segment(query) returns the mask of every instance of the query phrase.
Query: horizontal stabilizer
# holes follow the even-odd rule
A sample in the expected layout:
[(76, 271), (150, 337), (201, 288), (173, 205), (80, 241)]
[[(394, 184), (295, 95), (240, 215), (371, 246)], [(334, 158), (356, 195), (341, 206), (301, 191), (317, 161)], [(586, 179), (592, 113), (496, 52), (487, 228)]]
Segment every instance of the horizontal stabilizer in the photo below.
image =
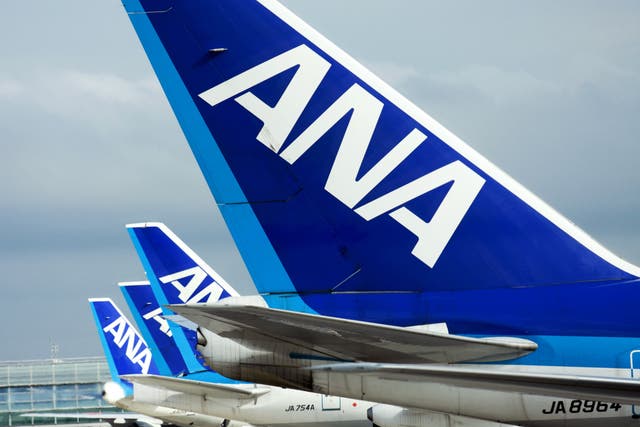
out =
[(182, 327), (183, 328), (194, 331), (198, 330), (197, 329), (197, 324), (184, 318), (184, 317), (177, 315), (167, 315), (162, 317), (165, 318), (165, 319)]
[(435, 383), (449, 386), (491, 391), (497, 391), (596, 401), (614, 402), (621, 404), (640, 404), (640, 381), (622, 378), (516, 372), (511, 371), (445, 366), (357, 363), (343, 363), (310, 368), (317, 373), (325, 372), (333, 381), (339, 377), (351, 377), (356, 376), (374, 378), (379, 378), (384, 381), (423, 382)]
[(188, 394), (199, 395), (205, 395), (211, 398), (253, 399), (270, 391), (270, 388), (246, 388), (230, 385), (178, 378), (153, 375), (129, 375), (122, 378), (134, 384), (138, 384), (170, 390)]
[(228, 338), (241, 337), (246, 330), (276, 341), (292, 343), (308, 350), (329, 355), (337, 359), (352, 361), (399, 363), (444, 363), (509, 360), (523, 356), (537, 349), (537, 345), (530, 341), (513, 338), (487, 339), (473, 338), (358, 321), (245, 305), (170, 305), (171, 309), (215, 333)]

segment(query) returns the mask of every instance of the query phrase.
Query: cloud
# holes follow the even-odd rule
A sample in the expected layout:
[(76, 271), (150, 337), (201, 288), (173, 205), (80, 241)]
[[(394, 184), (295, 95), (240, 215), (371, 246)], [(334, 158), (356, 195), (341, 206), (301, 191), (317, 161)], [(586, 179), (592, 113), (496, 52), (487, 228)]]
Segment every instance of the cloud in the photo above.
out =
[(14, 105), (38, 109), (47, 114), (53, 115), (62, 119), (89, 120), (93, 123), (105, 122), (110, 126), (128, 117), (125, 113), (134, 111), (138, 112), (147, 111), (151, 113), (159, 111), (158, 104), (163, 107), (166, 103), (159, 84), (152, 76), (136, 80), (114, 74), (53, 68), (45, 71), (40, 70), (22, 75), (19, 79), (0, 81), (0, 95), (9, 94)]
[(416, 67), (409, 64), (402, 64), (391, 62), (382, 61), (378, 62), (367, 62), (366, 59), (363, 63), (368, 69), (372, 70), (383, 80), (391, 86), (397, 89), (403, 86), (412, 80), (419, 78), (420, 74)]
[(16, 97), (21, 94), (24, 90), (23, 86), (19, 82), (14, 79), (9, 78), (0, 76), (0, 98), (8, 99), (12, 99)]
[[(140, 80), (131, 80), (113, 74), (63, 70), (50, 70), (49, 72), (23, 76), (23, 80), (11, 86), (21, 88), (20, 96), (14, 96), (1, 107), (0, 126), (7, 129), (5, 144), (11, 148), (0, 161), (5, 178), (11, 178), (15, 200), (47, 202), (54, 206), (80, 191), (83, 197), (73, 199), (76, 204), (104, 206), (105, 196), (127, 195), (123, 191), (133, 179), (142, 180), (147, 186), (163, 177), (172, 165), (181, 164), (186, 168), (194, 168), (188, 149), (157, 82), (150, 77)], [(144, 168), (152, 146), (154, 150), (154, 158), (150, 165), (155, 167), (156, 176)]]
[(66, 82), (66, 86), (75, 91), (80, 95), (85, 95), (97, 100), (118, 105), (134, 105), (138, 107), (147, 105), (149, 95), (161, 95), (160, 87), (156, 79), (150, 77), (143, 80), (131, 81), (119, 76), (105, 73), (93, 73), (77, 71), (67, 71), (61, 73), (61, 80)]
[(461, 92), (478, 94), (491, 103), (506, 105), (514, 103), (519, 103), (534, 96), (542, 98), (558, 91), (559, 87), (553, 83), (536, 77), (529, 72), (508, 70), (494, 66), (474, 64), (457, 70), (429, 74), (424, 77), (429, 87), (437, 87)]

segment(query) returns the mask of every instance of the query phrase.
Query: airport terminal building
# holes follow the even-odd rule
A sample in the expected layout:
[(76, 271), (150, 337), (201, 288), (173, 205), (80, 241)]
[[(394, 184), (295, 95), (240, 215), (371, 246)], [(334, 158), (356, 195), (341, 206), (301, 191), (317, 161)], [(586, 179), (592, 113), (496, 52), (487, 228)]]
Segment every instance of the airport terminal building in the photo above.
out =
[[(119, 412), (121, 411), (103, 401), (101, 394), (103, 384), (111, 379), (105, 357), (93, 358), (53, 359), (48, 360), (0, 362), (0, 426), (42, 425), (87, 423), (94, 421), (78, 416), (72, 417), (68, 415), (92, 412)], [(54, 415), (57, 413), (65, 413), (65, 417)]]

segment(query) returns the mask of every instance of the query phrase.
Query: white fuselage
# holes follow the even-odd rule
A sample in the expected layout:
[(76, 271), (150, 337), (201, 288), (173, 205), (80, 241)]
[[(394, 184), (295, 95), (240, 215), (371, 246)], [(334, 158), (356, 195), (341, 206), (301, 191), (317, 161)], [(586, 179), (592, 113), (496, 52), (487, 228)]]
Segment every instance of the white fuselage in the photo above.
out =
[[(119, 383), (113, 382), (108, 382), (104, 385), (102, 394), (105, 401), (119, 408), (147, 416), (165, 423), (174, 424), (181, 427), (220, 427), (225, 420), (224, 418), (178, 409), (141, 401), (136, 401), (134, 397), (126, 394), (123, 387)], [(227, 423), (226, 427), (251, 427), (248, 423), (238, 422), (234, 420)]]
[[(615, 403), (559, 398), (515, 392), (506, 387), (503, 391), (491, 391), (439, 384), (418, 379), (414, 381), (398, 380), (380, 376), (309, 369), (313, 364), (326, 366), (327, 362), (308, 359), (293, 359), (287, 356), (292, 353), (304, 353), (305, 349), (291, 344), (281, 344), (264, 341), (254, 348), (248, 334), (244, 334), (245, 341), (237, 341), (203, 330), (207, 345), (197, 347), (210, 367), (228, 377), (244, 381), (275, 384), (298, 381), (297, 386), (314, 392), (354, 399), (363, 399), (396, 407), (418, 409), (424, 413), (434, 412), (464, 417), (529, 426), (567, 425), (571, 422), (582, 425), (587, 421), (606, 426), (624, 426), (632, 422), (640, 425), (640, 420), (632, 418), (634, 408), (628, 405), (619, 405)], [(530, 373), (629, 378), (632, 374), (629, 369), (551, 366), (482, 364), (480, 368)], [(374, 424), (384, 427), (393, 427), (398, 417), (375, 417), (378, 408), (373, 406)], [(430, 421), (426, 426), (431, 427), (435, 424)], [(464, 364), (470, 369), (474, 365)], [(405, 426), (413, 424), (399, 423)]]
[[(294, 425), (319, 426), (371, 427), (371, 423), (367, 418), (367, 410), (375, 404), (356, 399), (337, 397), (308, 392), (277, 387), (268, 387), (269, 392), (247, 399), (209, 396), (204, 394), (179, 392), (146, 385), (134, 384), (134, 401), (136, 402), (173, 408), (188, 412), (192, 412), (245, 422), (254, 425), (269, 426), (290, 424)], [(254, 388), (254, 384), (239, 384), (238, 388)]]
[[(374, 424), (387, 427), (407, 424), (393, 405), (400, 405), (405, 407), (495, 421), (524, 426), (624, 426), (640, 424), (640, 420), (634, 418), (634, 408), (629, 405), (620, 405), (615, 403), (573, 399), (558, 398), (508, 391), (487, 391), (422, 381), (402, 381), (371, 376), (362, 376), (348, 374), (315, 372), (314, 377), (314, 386), (320, 390), (338, 395), (356, 397), (365, 396), (369, 399), (386, 403), (372, 408), (372, 416)], [(529, 372), (551, 372), (561, 374), (568, 374), (619, 377), (628, 376), (628, 370), (619, 369), (519, 366), (483, 365), (483, 369), (514, 370)]]
[[(185, 411), (173, 408), (160, 406), (143, 402), (136, 401), (131, 397), (125, 397), (111, 403), (119, 408), (145, 415), (154, 418), (161, 420), (166, 423), (170, 423), (182, 427), (220, 427), (224, 420), (223, 418), (205, 415), (189, 411)], [(240, 427), (248, 424), (240, 423), (236, 423), (234, 427)]]

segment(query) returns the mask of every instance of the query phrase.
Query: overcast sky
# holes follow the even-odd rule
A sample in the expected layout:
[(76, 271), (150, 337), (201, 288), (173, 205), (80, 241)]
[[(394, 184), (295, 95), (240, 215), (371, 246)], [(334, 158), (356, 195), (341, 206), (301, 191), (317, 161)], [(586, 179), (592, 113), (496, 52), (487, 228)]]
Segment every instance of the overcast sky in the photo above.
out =
[[(251, 293), (253, 286), (119, 0), (4, 0), (0, 21), (0, 273), (4, 282), (0, 288), (0, 360), (49, 357), (51, 343), (59, 344), (61, 358), (101, 354), (86, 298), (109, 296), (124, 305), (115, 282), (145, 278), (124, 228), (125, 223), (152, 220), (165, 222), (242, 293)], [(640, 3), (636, 1), (436, 2), (421, 0), (286, 0), (285, 4), (527, 187), (625, 259), (640, 264), (640, 118)]]

